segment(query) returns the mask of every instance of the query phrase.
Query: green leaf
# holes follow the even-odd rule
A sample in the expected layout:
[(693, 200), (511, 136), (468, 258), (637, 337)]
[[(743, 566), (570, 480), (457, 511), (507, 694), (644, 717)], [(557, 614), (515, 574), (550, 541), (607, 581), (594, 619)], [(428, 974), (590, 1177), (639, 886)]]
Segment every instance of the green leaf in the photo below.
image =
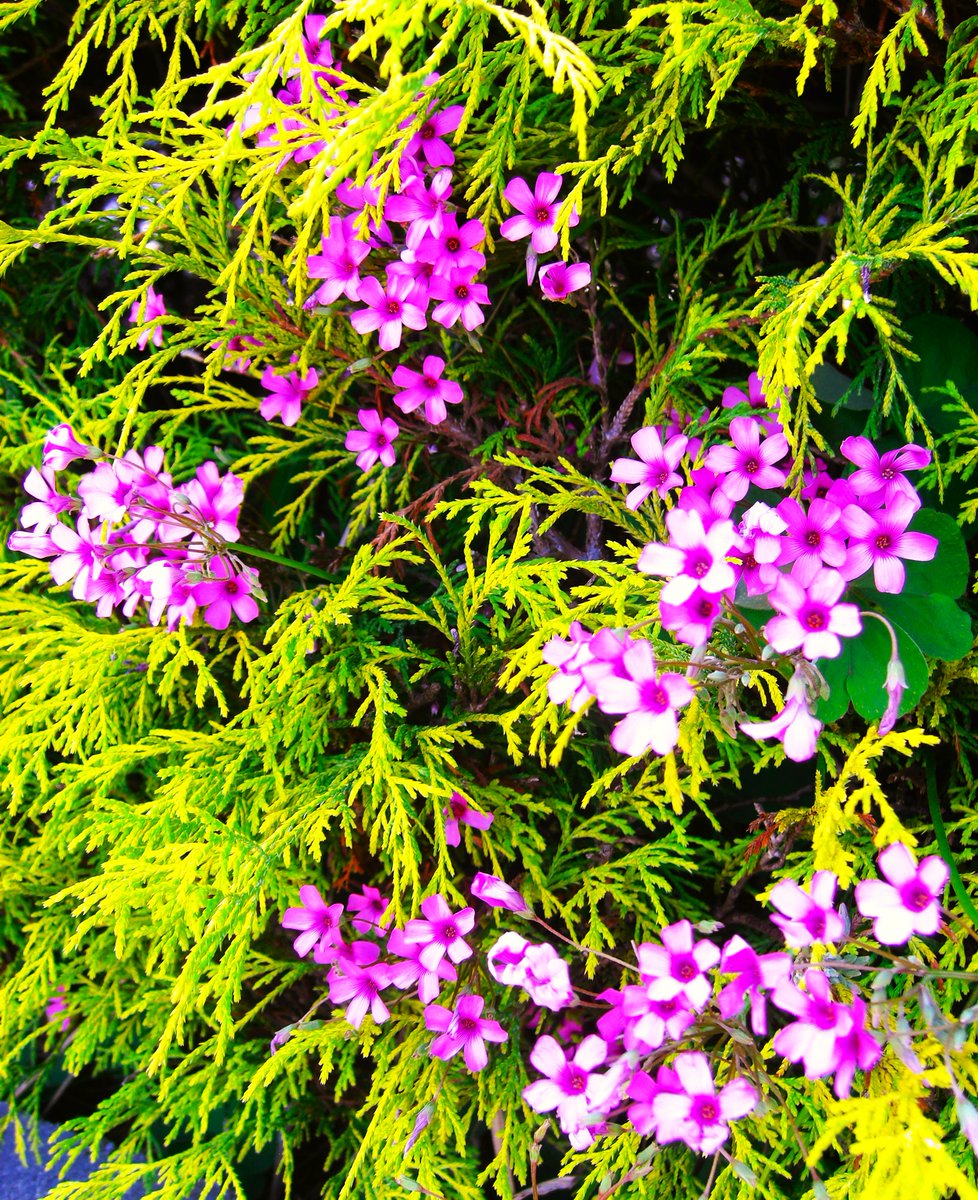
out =
[(967, 588), (969, 575), (969, 559), (966, 545), (957, 522), (947, 514), (922, 507), (915, 515), (908, 528), (912, 531), (928, 534), (937, 538), (939, 543), (935, 558), (928, 562), (909, 561), (905, 563), (906, 577), (904, 592), (919, 595), (929, 595), (936, 592), (955, 598), (961, 596)]
[[(887, 667), (891, 654), (890, 634), (880, 622), (872, 619), (865, 622), (862, 633), (851, 641), (847, 689), (855, 710), (868, 721), (876, 721), (882, 716), (887, 706), (887, 696), (884, 685)], [(916, 705), (925, 692), (929, 677), (927, 665), (917, 645), (906, 631), (894, 625), (900, 655), (907, 682), (898, 715), (904, 715)]]
[(850, 664), (850, 638), (843, 642), (843, 648), (839, 657), (832, 659), (821, 659), (815, 662), (829, 689), (829, 695), (820, 699), (815, 708), (815, 716), (826, 725), (843, 716), (848, 710), (850, 702), (847, 686)]
[(969, 615), (961, 609), (949, 595), (937, 593), (927, 596), (905, 595), (881, 597), (880, 603), (884, 615), (907, 632), (925, 655), (953, 662), (963, 657), (971, 650), (973, 643), (972, 627)]

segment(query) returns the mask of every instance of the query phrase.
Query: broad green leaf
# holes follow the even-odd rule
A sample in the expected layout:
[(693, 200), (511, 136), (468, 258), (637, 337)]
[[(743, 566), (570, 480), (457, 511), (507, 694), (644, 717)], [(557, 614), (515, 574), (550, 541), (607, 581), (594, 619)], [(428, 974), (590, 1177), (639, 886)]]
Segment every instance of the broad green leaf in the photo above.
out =
[(815, 662), (829, 688), (829, 695), (820, 699), (815, 710), (816, 717), (824, 723), (828, 724), (838, 719), (847, 712), (850, 702), (847, 686), (847, 682), (850, 668), (850, 647), (852, 639), (844, 639), (842, 651), (839, 657), (832, 659), (821, 659)]
[[(847, 690), (857, 712), (868, 721), (877, 721), (887, 708), (887, 696), (884, 685), (888, 663), (891, 655), (891, 644), (888, 632), (878, 620), (865, 620), (862, 633), (851, 641)], [(925, 692), (929, 678), (927, 665), (920, 650), (907, 632), (894, 625), (898, 641), (899, 654), (908, 683), (898, 713), (902, 716), (916, 705)]]
[(967, 589), (969, 574), (969, 559), (966, 545), (957, 522), (947, 514), (923, 507), (915, 515), (909, 526), (910, 531), (925, 533), (937, 537), (939, 544), (935, 558), (928, 562), (907, 561), (904, 592), (923, 596), (938, 592), (956, 599)]
[(927, 596), (902, 594), (897, 596), (881, 597), (881, 605), (884, 615), (904, 629), (913, 639), (921, 652), (931, 657), (954, 661), (961, 658), (969, 652), (973, 644), (971, 619), (950, 596), (938, 593)]

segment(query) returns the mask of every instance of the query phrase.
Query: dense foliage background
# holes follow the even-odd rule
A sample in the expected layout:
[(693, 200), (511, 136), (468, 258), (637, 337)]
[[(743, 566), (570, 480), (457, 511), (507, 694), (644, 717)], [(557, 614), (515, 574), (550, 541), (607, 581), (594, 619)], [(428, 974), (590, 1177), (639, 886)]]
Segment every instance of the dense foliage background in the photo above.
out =
[[(538, 913), (590, 950), (622, 950), (683, 917), (770, 939), (757, 896), (777, 875), (871, 871), (879, 825), (935, 850), (934, 812), (943, 817), (963, 881), (973, 880), (976, 660), (962, 613), (978, 505), (978, 330), (978, 11), (969, 3), (704, 0), (639, 6), (592, 0), (347, 0), (327, 6), (139, 0), (0, 4), (3, 220), (0, 224), (0, 461), (4, 534), (13, 529), (47, 430), (63, 420), (102, 448), (160, 445), (177, 480), (210, 459), (246, 481), (242, 542), (309, 566), (259, 563), (267, 600), (257, 621), (220, 630), (98, 615), (52, 584), (46, 563), (8, 552), (0, 568), (3, 812), (0, 821), (0, 1094), (25, 1137), (38, 1114), (69, 1120), (60, 1155), (111, 1138), (120, 1150), (88, 1184), (63, 1184), (56, 1197), (117, 1197), (137, 1178), (176, 1200), (205, 1180), (214, 1195), (527, 1196), (531, 1160), (553, 1180), (564, 1148), (520, 1101), (528, 1080), (524, 1005), (498, 988), (496, 1014), (512, 1036), (478, 1077), (428, 1058), (429, 1035), (410, 1006), (358, 1032), (323, 1006), (325, 968), (295, 957), (280, 918), (305, 883), (334, 899), (375, 883), (403, 922), (435, 890), (461, 905), (473, 869), (514, 880)], [(608, 468), (633, 431), (673, 410), (693, 418), (756, 370), (782, 405), (799, 475), (809, 453), (861, 433), (888, 449), (912, 440), (936, 450), (921, 493), (944, 521), (940, 572), (921, 575), (906, 614), (923, 666), (895, 735), (866, 735), (874, 707), (841, 687), (813, 762), (786, 764), (780, 747), (739, 737), (719, 701), (693, 705), (674, 756), (624, 759), (608, 745), (609, 720), (592, 707), (573, 716), (548, 701), (542, 647), (577, 618), (596, 630), (650, 619), (660, 583), (634, 571), (642, 545), (663, 535), (661, 505), (630, 511)], [(310, 307), (307, 269), (344, 180), (396, 189), (399, 152), (433, 99), (465, 110), (453, 136), (456, 203), (486, 224), (490, 313), (476, 333), (440, 329), (385, 356), (332, 306)], [(971, 1025), (950, 1046), (929, 1040), (930, 1086), (891, 1054), (848, 1102), (789, 1070), (778, 1102), (749, 1119), (713, 1184), (715, 1196), (932, 1198), (976, 1195), (972, 1153), (941, 1070), (946, 1058), (973, 1095), (978, 1079)], [(593, 285), (563, 306), (526, 285), (523, 248), (498, 237), (508, 179), (563, 174), (562, 250), (591, 264)], [(425, 345), (446, 359), (466, 398), (439, 427), (399, 414), (398, 464), (361, 474), (343, 443), (361, 408), (390, 407), (391, 371)], [(578, 1196), (698, 1196), (710, 1165), (681, 1146), (642, 1161), (640, 1139), (624, 1130), (567, 1160)], [(296, 133), (277, 89), (301, 53), (303, 18), (323, 14), (348, 101), (308, 112)], [(294, 428), (261, 418), (261, 373), (294, 369), (319, 376)], [(443, 809), (456, 789), (496, 817), (490, 831), (447, 845)], [(151, 285), (166, 298), (162, 346), (139, 347), (129, 312)], [(975, 957), (967, 938), (954, 932), (931, 943), (933, 965), (967, 972)], [(229, 371), (219, 345), (236, 335), (258, 339), (251, 368)], [(573, 968), (593, 991), (620, 983), (615, 969), (591, 954)], [(960, 1015), (972, 984), (946, 979), (940, 1000)], [(723, 701), (770, 712), (761, 682)], [(43, 1017), (56, 988), (64, 988), (71, 1029)], [(240, 129), (254, 111), (280, 134), (262, 143)], [(432, 1100), (431, 1124), (406, 1154), (419, 1109)], [(507, 925), (494, 912), (480, 917), (481, 943)], [(283, 164), (283, 145), (327, 149)], [(269, 1039), (300, 1022), (273, 1057)]]

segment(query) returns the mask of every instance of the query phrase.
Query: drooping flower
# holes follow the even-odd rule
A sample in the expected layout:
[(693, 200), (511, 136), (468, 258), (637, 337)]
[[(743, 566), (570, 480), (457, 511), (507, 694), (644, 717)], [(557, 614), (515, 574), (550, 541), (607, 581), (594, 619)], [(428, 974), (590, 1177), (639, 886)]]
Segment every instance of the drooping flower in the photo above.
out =
[(759, 1099), (757, 1091), (746, 1079), (736, 1078), (730, 1081), (717, 1093), (708, 1058), (702, 1052), (684, 1052), (676, 1056), (672, 1066), (682, 1090), (676, 1092), (657, 1088), (651, 1100), (651, 1123), (657, 1141), (664, 1144), (680, 1140), (701, 1154), (713, 1154), (728, 1138), (730, 1121), (743, 1117), (755, 1107)]
[(417, 372), (403, 365), (397, 366), (392, 375), (392, 382), (401, 390), (393, 396), (394, 403), (403, 413), (409, 413), (423, 405), (426, 419), (433, 424), (438, 424), (445, 420), (447, 415), (446, 403), (460, 403), (463, 398), (462, 388), (457, 382), (443, 378), (446, 362), (438, 355), (427, 355), (424, 360), (422, 371)]
[(485, 1002), (483, 996), (468, 994), (459, 997), (454, 1011), (436, 1003), (428, 1004), (424, 1013), (426, 1027), (439, 1035), (433, 1040), (430, 1051), (432, 1056), (447, 1061), (461, 1049), (466, 1065), (470, 1071), (477, 1072), (484, 1068), (489, 1060), (485, 1042), (503, 1043), (509, 1038), (498, 1022), (481, 1016)]
[(443, 810), (446, 818), (444, 828), (446, 843), (451, 846), (460, 846), (461, 837), (459, 825), (464, 824), (480, 831), (486, 831), (494, 822), (494, 815), (490, 813), (483, 813), (471, 807), (469, 800), (456, 790), (449, 799), (448, 808)]
[[(559, 239), (554, 224), (559, 208), (557, 200), (563, 181), (562, 176), (544, 171), (538, 177), (532, 192), (524, 179), (516, 177), (508, 182), (504, 190), (505, 199), (516, 209), (518, 214), (511, 217), (502, 223), (500, 233), (505, 240), (515, 241), (529, 236), (532, 249), (536, 254), (546, 253), (553, 249)], [(572, 227), (578, 223), (577, 211), (571, 211), (568, 223)]]
[(688, 445), (688, 438), (683, 435), (674, 435), (663, 444), (660, 427), (650, 426), (639, 430), (631, 437), (631, 444), (640, 461), (633, 459), (619, 458), (612, 464), (611, 481), (636, 485), (628, 494), (625, 505), (634, 511), (654, 490), (664, 500), (671, 489), (681, 485), (683, 481), (676, 469)]
[(574, 994), (570, 984), (569, 969), (553, 947), (545, 943), (533, 944), (514, 932), (506, 932), (496, 941), (487, 954), (487, 967), (492, 977), (506, 986), (522, 987), (537, 1005), (558, 1012), (574, 1001)]
[(911, 851), (903, 843), (895, 842), (883, 849), (877, 859), (878, 868), (887, 880), (864, 880), (855, 887), (855, 899), (860, 914), (874, 919), (874, 937), (884, 945), (902, 945), (913, 935), (930, 935), (937, 932), (941, 919), (941, 898), (950, 874), (947, 864), (937, 855), (927, 856), (917, 864)]
[(268, 366), (261, 377), (262, 386), (270, 393), (261, 401), (260, 413), (267, 422), (279, 415), (283, 424), (288, 427), (294, 426), (300, 417), (302, 404), (318, 384), (318, 373), (310, 367), (301, 377), (298, 371), (294, 371), (284, 376), (278, 375), (273, 367)]
[(843, 516), (849, 535), (849, 546), (846, 561), (841, 569), (846, 579), (853, 579), (872, 569), (876, 588), (882, 593), (897, 594), (903, 589), (906, 575), (902, 560), (928, 561), (934, 558), (939, 543), (935, 537), (923, 533), (907, 531), (907, 526), (920, 506), (919, 499), (900, 492), (885, 508), (871, 514), (854, 504), (844, 508)]
[(776, 585), (782, 574), (775, 565), (781, 556), (786, 525), (779, 513), (762, 502), (757, 502), (744, 513), (738, 531), (740, 545), (731, 556), (739, 560), (740, 572), (739, 583), (743, 586), (748, 595), (767, 595)]
[(61, 423), (50, 430), (45, 439), (42, 450), (42, 466), (57, 471), (63, 470), (74, 461), (78, 459), (96, 459), (100, 457), (100, 451), (96, 448), (81, 442), (75, 434), (71, 424)]
[(77, 502), (70, 497), (57, 492), (54, 467), (42, 467), (41, 469), (31, 468), (24, 480), (22, 486), (27, 493), (35, 498), (34, 502), (25, 505), (20, 512), (19, 517), (22, 528), (34, 530), (38, 534), (42, 534), (57, 524), (60, 515), (77, 507)]
[(817, 570), (806, 587), (793, 576), (782, 575), (770, 597), (770, 602), (780, 615), (769, 619), (764, 628), (765, 637), (771, 646), (781, 654), (798, 649), (810, 660), (838, 657), (841, 652), (841, 637), (853, 637), (862, 630), (862, 622), (857, 605), (839, 602), (847, 584), (840, 573), (832, 568), (825, 567)]
[(755, 740), (774, 738), (782, 742), (786, 756), (794, 762), (808, 761), (815, 753), (823, 724), (813, 714), (807, 676), (799, 669), (795, 669), (786, 690), (784, 706), (772, 720), (760, 722), (740, 722), (740, 731)]
[(456, 964), (470, 957), (474, 951), (464, 940), (464, 935), (472, 930), (475, 920), (474, 911), (470, 906), (453, 913), (442, 896), (436, 892), (422, 901), (421, 908), (424, 917), (408, 920), (403, 934), (408, 943), (421, 945), (420, 961), (427, 970), (432, 971), (445, 955)]
[(832, 943), (844, 935), (845, 928), (842, 918), (833, 906), (838, 880), (833, 871), (821, 870), (813, 874), (808, 890), (803, 889), (795, 880), (782, 879), (769, 892), (770, 903), (780, 912), (770, 918), (782, 931), (786, 944), (798, 949), (815, 943)]
[(379, 460), (384, 467), (392, 467), (397, 457), (392, 444), (399, 431), (397, 423), (391, 418), (382, 418), (374, 409), (360, 409), (357, 414), (363, 430), (351, 430), (347, 432), (345, 442), (346, 450), (357, 453), (356, 464), (363, 472), (368, 470)]
[(545, 298), (552, 301), (562, 301), (569, 295), (588, 286), (591, 282), (591, 265), (583, 261), (571, 264), (563, 262), (555, 262), (540, 268), (539, 275), (540, 287)]
[(345, 907), (341, 902), (327, 905), (314, 885), (305, 885), (299, 888), (300, 906), (286, 909), (282, 919), (282, 928), (301, 931), (293, 943), (296, 954), (303, 958), (320, 942), (332, 945), (339, 940), (339, 924)]
[(528, 907), (521, 894), (497, 876), (479, 872), (474, 876), (470, 888), (471, 895), (492, 907), (498, 907), (514, 912), (528, 912)]

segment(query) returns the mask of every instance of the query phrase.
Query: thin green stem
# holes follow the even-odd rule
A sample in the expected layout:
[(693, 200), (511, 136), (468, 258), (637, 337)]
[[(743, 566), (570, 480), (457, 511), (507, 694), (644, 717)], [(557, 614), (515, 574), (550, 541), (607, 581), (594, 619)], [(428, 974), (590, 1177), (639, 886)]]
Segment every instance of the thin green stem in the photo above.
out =
[(250, 546), (235, 544), (229, 547), (229, 552), (235, 554), (244, 554), (264, 559), (291, 568), (300, 573), (311, 575), (329, 582), (335, 582), (335, 575), (328, 572), (323, 569), (282, 556), (269, 551)]
[(937, 791), (936, 770), (932, 755), (926, 758), (926, 773), (928, 802), (940, 855), (948, 866), (952, 888), (962, 908), (974, 925), (978, 928), (978, 911), (967, 892), (958, 870), (950, 848), (946, 830), (941, 816)]

